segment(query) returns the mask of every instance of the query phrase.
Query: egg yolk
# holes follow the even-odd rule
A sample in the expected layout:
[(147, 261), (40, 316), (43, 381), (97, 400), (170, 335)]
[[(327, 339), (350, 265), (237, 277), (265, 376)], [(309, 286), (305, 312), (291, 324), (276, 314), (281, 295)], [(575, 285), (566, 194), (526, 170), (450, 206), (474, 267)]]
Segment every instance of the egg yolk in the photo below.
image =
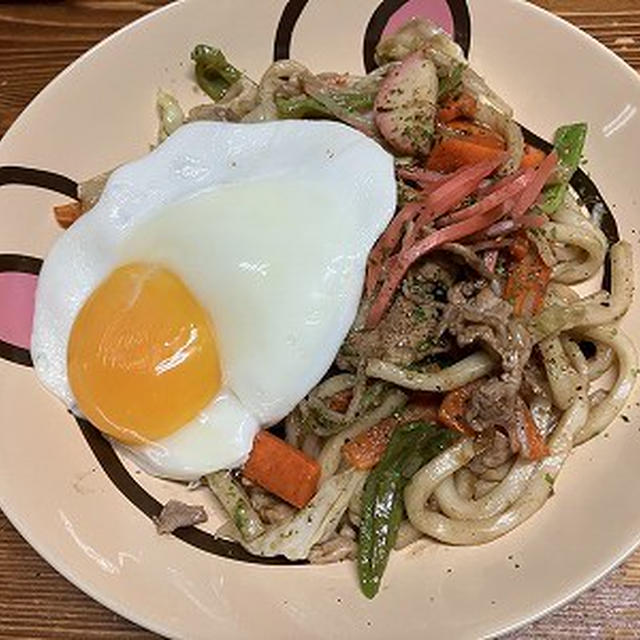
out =
[(143, 263), (131, 263), (116, 269), (98, 286), (83, 306), (74, 323), (69, 340), (67, 358), (69, 381), (80, 411), (100, 430), (124, 442), (133, 444), (157, 440), (169, 435), (194, 418), (212, 399), (220, 388), (221, 372), (213, 329), (208, 315), (182, 281), (171, 271), (159, 265)]

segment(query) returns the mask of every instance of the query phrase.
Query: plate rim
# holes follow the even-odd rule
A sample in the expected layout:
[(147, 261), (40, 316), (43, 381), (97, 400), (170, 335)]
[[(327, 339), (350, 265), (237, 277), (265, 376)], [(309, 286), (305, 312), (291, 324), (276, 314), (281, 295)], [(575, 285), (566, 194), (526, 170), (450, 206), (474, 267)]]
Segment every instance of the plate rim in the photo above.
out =
[[(0, 508), (12, 525), (35, 552), (75, 587), (103, 606), (135, 624), (163, 636), (168, 636), (168, 630), (159, 622), (129, 607), (124, 599), (116, 599), (105, 595), (105, 591), (85, 580), (78, 578), (72, 566), (67, 562), (25, 524), (18, 511), (8, 507), (6, 497), (0, 492)], [(613, 558), (592, 566), (592, 570), (584, 573), (590, 577), (578, 588), (567, 587), (566, 594), (559, 599), (549, 598), (549, 604), (529, 616), (501, 627), (496, 625), (493, 632), (482, 637), (501, 637), (536, 622), (579, 597), (623, 563), (640, 545), (640, 529), (630, 538), (631, 542), (623, 545)], [(24, 118), (35, 105), (46, 98), (52, 87), (101, 49), (126, 33), (137, 30), (144, 23), (155, 19), (162, 13), (180, 10), (182, 6), (191, 4), (192, 0), (176, 0), (138, 17), (93, 45), (48, 82), (28, 103), (11, 124), (0, 140), (0, 148), (15, 135), (19, 134)], [(590, 48), (597, 48), (600, 54), (605, 56), (610, 64), (614, 63), (640, 89), (640, 74), (626, 61), (594, 37), (565, 19), (542, 7), (523, 0), (501, 0), (537, 14), (547, 20), (553, 21), (564, 30), (576, 36)], [(470, 7), (472, 25), (473, 21), (473, 7)], [(471, 40), (471, 55), (475, 43)]]

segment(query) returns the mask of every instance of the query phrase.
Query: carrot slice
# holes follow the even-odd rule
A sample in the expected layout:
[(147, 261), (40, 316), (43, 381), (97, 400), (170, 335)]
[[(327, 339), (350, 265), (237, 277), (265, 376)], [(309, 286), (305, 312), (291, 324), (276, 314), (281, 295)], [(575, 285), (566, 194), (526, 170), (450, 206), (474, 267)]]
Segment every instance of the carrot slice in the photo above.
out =
[(400, 424), (395, 417), (390, 417), (375, 425), (359, 435), (351, 441), (342, 446), (342, 453), (347, 462), (352, 466), (358, 469), (370, 469), (374, 467), (381, 458), (386, 449), (394, 429)]
[(447, 128), (454, 133), (463, 136), (462, 140), (490, 148), (504, 150), (506, 145), (504, 139), (499, 135), (488, 128), (467, 120), (455, 120), (448, 123)]
[(530, 244), (525, 234), (518, 234), (510, 248), (510, 253), (516, 260), (521, 261), (526, 256), (530, 249)]
[(462, 117), (473, 118), (477, 110), (477, 104), (475, 98), (468, 94), (464, 93), (457, 97), (447, 100), (437, 112), (437, 119), (443, 123), (448, 123)]
[(520, 166), (521, 169), (525, 168), (538, 168), (547, 155), (541, 150), (529, 144), (524, 144), (524, 154)]
[(53, 207), (55, 217), (57, 222), (62, 228), (66, 229), (82, 215), (82, 208), (80, 202), (74, 202), (63, 205), (59, 205)]
[[(513, 304), (515, 316), (530, 316), (540, 311), (551, 275), (551, 269), (543, 261), (534, 245), (527, 240), (525, 236), (519, 236), (514, 256), (517, 260), (510, 270), (504, 292), (504, 298)], [(524, 246), (528, 247), (523, 256)]]
[(465, 417), (466, 406), (473, 392), (478, 386), (480, 382), (476, 381), (451, 391), (446, 394), (440, 406), (438, 413), (438, 417), (439, 421), (442, 425), (466, 435), (472, 436), (476, 433), (467, 423)]
[(319, 463), (302, 452), (265, 430), (261, 430), (255, 437), (252, 450), (242, 472), (245, 477), (270, 492), (296, 507), (301, 508), (306, 505), (316, 492), (321, 472)]
[(464, 166), (494, 159), (502, 155), (503, 150), (489, 147), (459, 138), (445, 138), (435, 145), (428, 157), (426, 167), (428, 170), (448, 173), (459, 169)]
[(371, 469), (380, 461), (388, 445), (394, 430), (399, 426), (420, 420), (434, 423), (437, 419), (437, 407), (432, 400), (426, 400), (416, 397), (414, 402), (407, 405), (400, 415), (387, 418), (357, 436), (342, 447), (342, 453), (347, 462), (352, 466), (358, 469)]

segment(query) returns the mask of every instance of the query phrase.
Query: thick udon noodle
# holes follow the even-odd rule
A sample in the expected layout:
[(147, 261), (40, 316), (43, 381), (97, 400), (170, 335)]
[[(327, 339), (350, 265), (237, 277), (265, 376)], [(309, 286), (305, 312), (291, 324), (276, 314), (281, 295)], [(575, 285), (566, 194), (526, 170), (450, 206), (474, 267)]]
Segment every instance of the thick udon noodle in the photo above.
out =
[[(402, 546), (424, 535), (453, 545), (470, 545), (488, 542), (514, 529), (541, 508), (552, 493), (553, 484), (572, 448), (602, 432), (622, 409), (633, 387), (637, 360), (633, 343), (615, 323), (631, 306), (633, 289), (632, 249), (627, 242), (618, 242), (610, 248), (611, 270), (611, 292), (599, 291), (581, 299), (570, 286), (590, 279), (602, 269), (609, 247), (603, 232), (579, 208), (576, 197), (570, 194), (544, 230), (562, 249), (554, 265), (545, 307), (562, 312), (571, 307), (573, 320), (558, 333), (537, 336), (555, 408), (562, 412), (548, 439), (550, 455), (538, 462), (516, 455), (497, 469), (486, 470), (487, 480), (468, 470), (477, 453), (472, 438), (463, 438), (420, 469), (407, 485), (404, 496), (408, 520), (402, 524), (396, 546)], [(348, 441), (393, 414), (404, 404), (408, 390), (445, 392), (486, 376), (496, 367), (496, 358), (481, 349), (454, 364), (435, 373), (412, 372), (389, 362), (370, 359), (361, 375), (341, 374), (330, 381), (331, 388), (322, 390), (323, 398), (366, 381), (383, 380), (396, 387), (377, 408), (352, 420), (356, 403), (352, 402), (346, 428), (325, 438), (302, 433), (294, 412), (287, 421), (287, 441), (317, 455), (322, 467), (322, 483), (342, 469), (341, 447)], [(300, 63), (280, 60), (267, 70), (257, 88), (245, 85), (238, 94), (228, 97), (228, 104), (244, 122), (278, 118), (274, 96), (283, 90), (294, 94), (314, 81), (315, 76)], [(351, 84), (375, 89), (386, 69), (381, 69), (375, 74), (362, 78), (348, 77)], [(616, 379), (608, 391), (590, 391), (590, 386), (608, 372)], [(587, 360), (577, 344), (582, 339), (594, 343), (595, 355)], [(350, 509), (350, 516), (357, 521), (357, 513)], [(316, 393), (311, 392), (309, 402), (313, 403)]]
[[(556, 420), (548, 420), (546, 436), (550, 454), (541, 460), (530, 460), (516, 453), (494, 468), (479, 469), (473, 464), (479, 452), (473, 438), (463, 437), (416, 472), (403, 493), (407, 518), (401, 524), (396, 543), (396, 549), (425, 536), (453, 545), (470, 545), (488, 542), (514, 529), (542, 507), (553, 491), (553, 484), (573, 447), (578, 446), (604, 430), (620, 412), (632, 391), (638, 361), (633, 343), (616, 324), (631, 306), (634, 285), (632, 251), (627, 241), (610, 245), (600, 229), (579, 206), (577, 197), (569, 191), (564, 202), (545, 225), (545, 238), (534, 239), (541, 257), (553, 271), (543, 307), (531, 329), (548, 382)], [(500, 366), (496, 357), (482, 349), (437, 372), (420, 372), (375, 358), (361, 363), (356, 372), (339, 374), (321, 383), (286, 419), (286, 440), (317, 458), (322, 468), (321, 486), (347, 467), (340, 451), (345, 443), (399, 411), (412, 391), (447, 392), (486, 376)], [(312, 96), (337, 118), (372, 136), (377, 135), (371, 115), (354, 114), (325, 99), (320, 87), (330, 85), (374, 95), (393, 61), (364, 77), (329, 74), (315, 75), (298, 62), (283, 60), (270, 66), (258, 85), (243, 77), (216, 106), (243, 122), (279, 119), (276, 97)], [(591, 280), (600, 273), (608, 254), (611, 264), (611, 291), (598, 290), (581, 298), (571, 286)], [(522, 135), (516, 123), (503, 119), (492, 123), (516, 152), (512, 163), (521, 159)], [(335, 429), (310, 434), (302, 425), (310, 410), (319, 411)], [(353, 397), (345, 414), (328, 409), (323, 400), (346, 389), (353, 389)], [(350, 523), (358, 527), (360, 495), (352, 495), (347, 513)], [(506, 113), (510, 109), (471, 71), (470, 82), (479, 82), (486, 95)], [(365, 389), (373, 388), (383, 395), (374, 407), (367, 410)], [(591, 342), (593, 355), (587, 358), (578, 344), (582, 341)], [(614, 380), (607, 390), (598, 383), (604, 375)], [(394, 47), (410, 46), (411, 42), (398, 40)], [(489, 120), (496, 112), (483, 106)], [(361, 494), (364, 482), (362, 478), (357, 487)]]

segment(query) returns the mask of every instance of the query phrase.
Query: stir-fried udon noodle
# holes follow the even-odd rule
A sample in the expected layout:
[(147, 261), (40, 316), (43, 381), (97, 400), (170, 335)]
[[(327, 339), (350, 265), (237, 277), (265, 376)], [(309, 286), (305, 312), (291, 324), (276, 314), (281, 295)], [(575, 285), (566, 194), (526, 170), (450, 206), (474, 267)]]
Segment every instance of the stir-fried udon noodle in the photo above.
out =
[[(414, 20), (377, 47), (378, 68), (367, 76), (333, 73), (315, 74), (298, 62), (284, 59), (271, 65), (257, 84), (233, 67), (219, 50), (201, 45), (193, 51), (197, 81), (213, 100), (184, 113), (172, 95), (159, 94), (160, 141), (189, 120), (218, 120), (251, 122), (289, 118), (327, 118), (341, 121), (376, 139), (395, 156), (399, 205), (397, 213), (371, 253), (359, 312), (330, 372), (286, 418), (284, 432), (287, 442), (318, 461), (322, 471), (317, 493), (303, 509), (296, 509), (238, 474), (221, 471), (207, 477), (208, 484), (232, 517), (219, 533), (235, 538), (253, 554), (324, 563), (356, 558), (363, 592), (374, 596), (392, 548), (399, 549), (425, 536), (452, 545), (474, 545), (494, 540), (520, 525), (544, 505), (572, 448), (602, 432), (620, 412), (633, 389), (636, 361), (634, 345), (617, 324), (630, 307), (633, 290), (632, 251), (625, 240), (611, 244), (568, 184), (580, 161), (586, 133), (585, 124), (564, 125), (556, 132), (554, 149), (547, 152), (527, 145), (510, 107), (470, 68), (456, 44), (430, 24)], [(580, 296), (572, 285), (599, 280), (606, 260), (610, 260), (610, 287)], [(105, 181), (103, 176), (82, 186), (82, 207), (93, 205)]]

